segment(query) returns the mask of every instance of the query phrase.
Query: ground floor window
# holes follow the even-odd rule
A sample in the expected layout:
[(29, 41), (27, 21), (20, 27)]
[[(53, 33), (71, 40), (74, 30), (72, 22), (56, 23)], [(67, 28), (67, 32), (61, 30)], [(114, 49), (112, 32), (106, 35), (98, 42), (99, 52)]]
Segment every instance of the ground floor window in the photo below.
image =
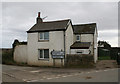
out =
[(49, 49), (41, 49), (37, 50), (39, 51), (39, 59), (48, 59), (49, 57)]

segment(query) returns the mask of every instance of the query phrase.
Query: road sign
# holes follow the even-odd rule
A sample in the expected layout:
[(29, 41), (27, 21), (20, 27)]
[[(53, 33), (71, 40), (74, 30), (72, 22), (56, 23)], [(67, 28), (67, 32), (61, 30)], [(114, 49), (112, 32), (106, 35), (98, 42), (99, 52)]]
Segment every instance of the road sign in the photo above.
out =
[(64, 58), (64, 54), (65, 56), (64, 51), (52, 51), (51, 54), (52, 54), (52, 58)]

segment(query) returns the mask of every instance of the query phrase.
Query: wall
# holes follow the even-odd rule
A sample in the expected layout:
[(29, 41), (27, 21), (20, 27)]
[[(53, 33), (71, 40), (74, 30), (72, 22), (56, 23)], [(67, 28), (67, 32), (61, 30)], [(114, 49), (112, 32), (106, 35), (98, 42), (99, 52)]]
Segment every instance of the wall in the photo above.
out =
[(76, 36), (77, 35), (73, 34), (73, 43), (76, 42)]
[(93, 34), (81, 34), (81, 42), (91, 42), (90, 48), (89, 49), (91, 50), (91, 54), (95, 53), (93, 51), (93, 45), (94, 47), (93, 40), (94, 42), (93, 38)]
[[(28, 33), (28, 39), (27, 37), (28, 41), (28, 45), (27, 49), (28, 57), (28, 64), (30, 65), (45, 66), (53, 66), (53, 60), (51, 56), (51, 51), (53, 51), (53, 49), (57, 51), (60, 51), (61, 49), (64, 50), (64, 35), (63, 31), (50, 31), (49, 34), (49, 41), (47, 42), (38, 42), (38, 32), (32, 33)], [(39, 52), (38, 54), (38, 49), (49, 49), (49, 60), (43, 60), (45, 59), (38, 60)], [(58, 65), (55, 66), (61, 66), (61, 62), (59, 58), (58, 60), (60, 61), (56, 61), (54, 62)]]
[[(93, 34), (80, 34), (80, 41), (83, 42), (91, 42), (91, 45), (89, 49), (91, 50), (91, 54), (95, 53), (93, 51), (93, 45), (94, 47), (93, 40), (94, 42)], [(74, 36), (74, 40), (76, 40), (76, 36)]]
[(98, 49), (97, 46), (98, 48), (97, 43), (97, 36), (98, 38), (97, 28), (95, 28), (94, 39), (94, 62), (96, 63), (98, 59)]
[[(97, 60), (98, 59), (97, 54), (97, 31), (95, 27), (95, 33), (93, 34), (83, 34), (79, 35), (81, 36), (80, 40), (82, 41), (80, 42), (91, 42), (90, 48), (89, 49), (91, 50), (91, 54), (94, 54), (94, 60), (95, 64)], [(76, 40), (76, 37), (73, 38)]]
[(67, 54), (66, 58), (67, 58), (66, 66), (71, 67), (75, 67), (75, 66), (83, 68), (83, 67), (87, 67), (85, 68), (89, 67), (93, 67), (94, 65), (93, 61), (94, 63), (93, 59), (93, 55), (89, 54)]
[(68, 27), (68, 28), (65, 32), (65, 44), (66, 50), (66, 54), (70, 54), (70, 52), (71, 54), (70, 47), (73, 43), (74, 41), (72, 40), (74, 40), (73, 36), (74, 38), (73, 33), (73, 31), (71, 23)]
[(27, 45), (17, 45), (14, 50), (14, 61), (22, 63), (27, 63)]

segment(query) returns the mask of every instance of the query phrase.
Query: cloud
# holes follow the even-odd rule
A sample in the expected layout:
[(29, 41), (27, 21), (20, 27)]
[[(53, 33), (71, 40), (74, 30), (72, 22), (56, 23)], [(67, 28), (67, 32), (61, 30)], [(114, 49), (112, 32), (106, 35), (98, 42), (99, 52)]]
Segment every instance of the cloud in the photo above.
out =
[(99, 40), (104, 40), (113, 45), (112, 46), (112, 47), (117, 46), (118, 46), (118, 30), (103, 30), (99, 31), (98, 41)]
[[(108, 40), (114, 45), (113, 43), (116, 42), (117, 42), (117, 39), (114, 40), (114, 42), (110, 39), (112, 38), (110, 37), (117, 38), (117, 36), (115, 33), (111, 34), (107, 33), (107, 31), (108, 30), (112, 30), (108, 32), (112, 33), (113, 30), (117, 31), (118, 26), (117, 28), (118, 22), (117, 24), (118, 19), (117, 14), (118, 9), (117, 7), (117, 3), (113, 2), (17, 2), (3, 2), (2, 9), (2, 18), (3, 26), (2, 31), (4, 36), (3, 43), (4, 43), (3, 47), (11, 47), (11, 45), (14, 39), (17, 38), (21, 40), (27, 40), (27, 35), (26, 31), (30, 29), (36, 22), (37, 13), (40, 11), (41, 13), (41, 17), (49, 16), (43, 21), (50, 21), (62, 19), (66, 19), (70, 18), (74, 24), (90, 23), (93, 22), (97, 23), (97, 28), (99, 32), (99, 39)], [(116, 44), (115, 46), (117, 46)]]

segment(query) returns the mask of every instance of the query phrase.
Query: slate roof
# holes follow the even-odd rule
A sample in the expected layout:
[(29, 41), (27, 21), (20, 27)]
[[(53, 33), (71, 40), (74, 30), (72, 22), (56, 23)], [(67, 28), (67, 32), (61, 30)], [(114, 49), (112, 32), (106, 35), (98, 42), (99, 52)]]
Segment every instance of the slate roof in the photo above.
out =
[(37, 32), (48, 31), (61, 30), (66, 30), (67, 26), (68, 26), (68, 22), (71, 20), (69, 19), (65, 20), (53, 21), (46, 22), (43, 22), (35, 24), (31, 29), (27, 31), (28, 33), (33, 32)]
[(91, 42), (75, 42), (69, 47), (72, 49), (89, 49)]
[(73, 30), (74, 34), (94, 34), (96, 26), (96, 23), (92, 23), (88, 24), (85, 24), (73, 25)]

